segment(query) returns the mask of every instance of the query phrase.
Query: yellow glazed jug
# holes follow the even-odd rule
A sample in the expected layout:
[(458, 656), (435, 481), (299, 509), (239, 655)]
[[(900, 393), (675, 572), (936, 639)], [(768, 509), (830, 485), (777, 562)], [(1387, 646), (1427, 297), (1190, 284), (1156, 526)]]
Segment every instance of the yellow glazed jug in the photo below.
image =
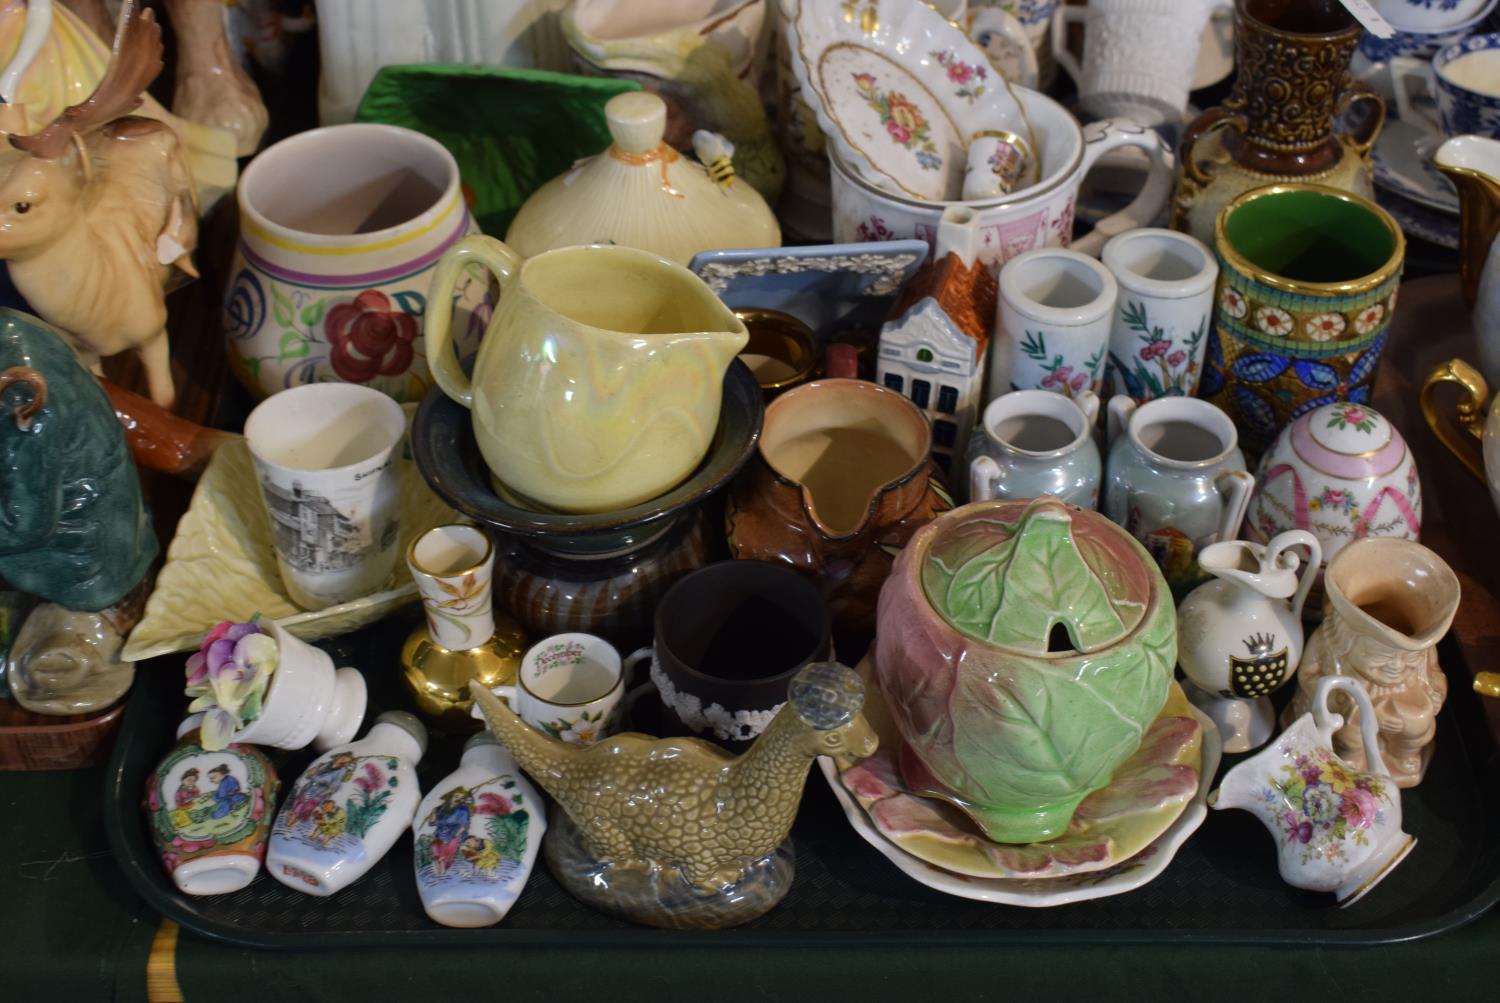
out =
[(557, 248), (524, 260), (499, 240), (477, 235), (458, 240), (442, 257), (429, 291), (429, 304), (453, 303), (455, 286), (465, 268), (475, 262), (496, 275), (500, 298), (478, 351), (471, 381), (462, 371), (450, 345), (451, 310), (429, 309), (424, 330), (430, 368), (445, 393), (471, 409), (478, 446), (496, 480), (526, 503), (567, 512), (612, 512), (662, 495), (690, 474), (707, 452), (718, 423), (723, 374), (749, 337), (746, 328), (703, 282), (685, 268), (643, 251), (608, 244)]

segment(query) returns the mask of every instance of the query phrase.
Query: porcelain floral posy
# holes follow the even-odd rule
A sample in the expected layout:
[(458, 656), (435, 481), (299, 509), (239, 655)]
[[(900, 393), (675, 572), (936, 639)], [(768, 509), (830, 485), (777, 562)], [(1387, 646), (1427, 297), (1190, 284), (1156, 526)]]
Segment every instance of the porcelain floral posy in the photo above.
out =
[(1327, 705), (1334, 692), (1344, 692), (1361, 711), (1364, 733), (1372, 749), (1375, 744), (1374, 712), (1364, 688), (1349, 679), (1330, 678), (1320, 681), (1310, 711), (1291, 723), (1268, 749), (1230, 770), (1209, 800), (1212, 808), (1239, 808), (1252, 812), (1277, 838), (1281, 877), (1296, 887), (1336, 893), (1341, 907), (1351, 905), (1377, 884), (1411, 851), (1417, 841), (1401, 830), (1401, 795), (1376, 753), (1371, 759), (1369, 773), (1355, 769), (1333, 752), (1332, 738), (1345, 721)]

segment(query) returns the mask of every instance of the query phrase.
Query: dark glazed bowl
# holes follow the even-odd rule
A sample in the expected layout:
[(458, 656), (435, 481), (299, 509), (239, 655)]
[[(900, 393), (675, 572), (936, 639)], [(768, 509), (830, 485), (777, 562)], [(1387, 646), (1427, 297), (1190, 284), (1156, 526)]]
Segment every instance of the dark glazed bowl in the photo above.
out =
[(724, 488), (753, 455), (761, 430), (764, 408), (760, 387), (748, 368), (736, 358), (726, 371), (718, 426), (706, 457), (688, 478), (655, 499), (616, 512), (577, 514), (525, 508), (498, 495), (473, 435), (470, 411), (433, 386), (418, 408), (410, 439), (414, 460), (430, 488), (456, 510), (492, 530), (524, 537), (543, 548), (584, 556), (627, 550), (654, 538), (712, 494)]

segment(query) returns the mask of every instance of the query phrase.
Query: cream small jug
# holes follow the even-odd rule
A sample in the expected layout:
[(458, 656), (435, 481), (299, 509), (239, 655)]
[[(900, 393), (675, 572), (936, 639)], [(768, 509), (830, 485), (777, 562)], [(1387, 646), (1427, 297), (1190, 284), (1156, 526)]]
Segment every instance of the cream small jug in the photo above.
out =
[(1099, 410), (1099, 398), (1085, 389), (1073, 399), (1041, 389), (1010, 392), (992, 401), (985, 409), (981, 426), (975, 431), (969, 450), (969, 500), (1027, 499), (1051, 495), (1083, 508), (1093, 509), (1097, 503), (1102, 463), (1092, 432)]
[(1210, 544), (1237, 538), (1255, 482), (1246, 467), (1233, 423), (1224, 412), (1203, 400), (1181, 397), (1163, 398), (1138, 406), (1129, 396), (1112, 397), (1107, 408), (1108, 450), (1101, 512), (1126, 529), (1155, 557), (1175, 595), (1180, 596), (1204, 579), (1196, 561), (1199, 551)]
[(449, 346), (451, 317), (448, 310), (428, 311), (425, 331), (434, 377), (447, 395), (472, 410), (477, 445), (495, 477), (526, 503), (567, 512), (608, 512), (645, 502), (676, 485), (702, 461), (717, 428), (725, 370), (749, 339), (745, 326), (691, 271), (652, 254), (619, 246), (593, 245), (555, 249), (525, 260), (500, 241), (478, 235), (461, 240), (443, 255), (429, 293), (434, 303), (448, 303), (468, 264), (478, 263), (496, 275), (502, 292), (479, 349), (471, 378), (464, 374)]
[[(1342, 908), (1351, 905), (1387, 876), (1413, 849), (1417, 841), (1402, 830), (1401, 794), (1375, 750), (1377, 725), (1369, 697), (1358, 683), (1346, 678), (1328, 677), (1319, 682), (1311, 711), (1296, 719), (1267, 749), (1229, 771), (1207, 802), (1216, 809), (1240, 808), (1252, 812), (1272, 833), (1278, 842), (1280, 875), (1287, 883), (1300, 888), (1335, 893)], [(1369, 773), (1355, 770), (1333, 752), (1333, 734), (1344, 725), (1344, 718), (1327, 707), (1335, 690), (1345, 692), (1359, 708), (1366, 747), (1372, 750)]]
[[(1178, 659), (1189, 681), (1184, 687), (1190, 701), (1209, 716), (1219, 729), (1225, 752), (1245, 752), (1265, 744), (1274, 729), (1275, 715), (1269, 696), (1295, 673), (1304, 647), (1303, 608), (1321, 563), (1321, 547), (1316, 537), (1304, 530), (1290, 530), (1275, 537), (1268, 545), (1235, 540), (1210, 544), (1199, 556), (1200, 567), (1215, 578), (1193, 590), (1178, 607)], [(1309, 553), (1305, 563), (1295, 551), (1299, 546)]]

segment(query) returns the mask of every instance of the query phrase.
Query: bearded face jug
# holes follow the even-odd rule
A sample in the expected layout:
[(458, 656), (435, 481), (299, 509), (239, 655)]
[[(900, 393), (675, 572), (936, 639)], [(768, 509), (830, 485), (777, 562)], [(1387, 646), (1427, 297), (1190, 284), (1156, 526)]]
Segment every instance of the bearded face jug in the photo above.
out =
[(499, 486), (527, 507), (577, 513), (610, 512), (648, 501), (684, 480), (705, 456), (718, 426), (724, 372), (749, 339), (745, 326), (692, 272), (653, 254), (620, 246), (595, 245), (558, 248), (524, 260), (499, 240), (475, 235), (459, 241), (443, 256), (429, 292), (433, 303), (452, 303), (454, 286), (472, 263), (488, 269), (499, 281), (500, 297), (475, 359), (472, 379), (465, 375), (449, 345), (451, 317), (444, 309), (427, 311), (425, 333), (434, 374), (443, 392), (471, 409), (478, 447)]
[(945, 799), (964, 811), (997, 843), (1049, 841), (1066, 831), (1081, 800), (1103, 786), (1140, 745), (1143, 735), (1166, 702), (1176, 657), (1175, 615), (1170, 592), (1154, 561), (1128, 533), (1098, 513), (1045, 499), (974, 503), (944, 515), (919, 531), (899, 555), (880, 596), (875, 672), (904, 743), (900, 759), (904, 782), (916, 793)]

